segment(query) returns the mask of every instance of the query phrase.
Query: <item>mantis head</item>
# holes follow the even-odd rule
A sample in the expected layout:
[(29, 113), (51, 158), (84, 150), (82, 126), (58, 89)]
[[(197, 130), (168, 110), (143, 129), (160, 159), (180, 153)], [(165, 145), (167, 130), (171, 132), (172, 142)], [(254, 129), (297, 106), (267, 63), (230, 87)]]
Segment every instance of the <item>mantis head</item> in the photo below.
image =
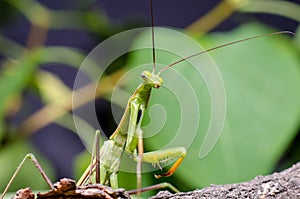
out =
[(154, 88), (160, 88), (160, 87), (163, 83), (163, 79), (158, 75), (160, 74), (156, 74), (149, 71), (144, 71), (141, 73), (141, 77), (143, 78), (145, 84), (147, 84)]

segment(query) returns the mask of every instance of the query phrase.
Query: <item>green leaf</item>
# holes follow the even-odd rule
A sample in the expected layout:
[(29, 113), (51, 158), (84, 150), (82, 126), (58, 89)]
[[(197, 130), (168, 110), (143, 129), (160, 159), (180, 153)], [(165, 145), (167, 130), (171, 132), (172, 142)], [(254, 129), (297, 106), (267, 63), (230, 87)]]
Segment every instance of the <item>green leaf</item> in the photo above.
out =
[[(39, 66), (46, 63), (53, 63), (53, 62), (66, 64), (75, 67), (79, 67), (81, 62), (85, 58), (83, 54), (75, 49), (63, 47), (49, 47), (47, 48), (43, 48), (28, 52), (24, 56), (13, 62), (9, 62), (7, 66), (1, 71), (0, 76), (0, 141), (3, 137), (6, 129), (4, 119), (6, 114), (8, 103), (12, 103), (11, 101), (15, 96), (19, 96), (22, 92), (28, 85), (32, 79), (35, 73)], [(92, 74), (88, 74), (88, 71), (84, 71), (89, 75), (94, 75)], [(95, 65), (91, 64), (92, 68)]]
[(21, 58), (15, 62), (10, 62), (6, 68), (1, 71), (0, 78), (0, 141), (2, 137), (5, 130), (5, 125), (4, 120), (6, 108), (11, 99), (15, 96), (19, 95), (29, 82), (33, 75), (37, 67), (40, 54), (37, 51)]
[(64, 83), (58, 76), (52, 73), (45, 71), (39, 71), (36, 78), (37, 84), (41, 93), (41, 97), (42, 97), (45, 103), (59, 103), (60, 99), (63, 99), (66, 95), (70, 95), (71, 91), (71, 89), (66, 85)]

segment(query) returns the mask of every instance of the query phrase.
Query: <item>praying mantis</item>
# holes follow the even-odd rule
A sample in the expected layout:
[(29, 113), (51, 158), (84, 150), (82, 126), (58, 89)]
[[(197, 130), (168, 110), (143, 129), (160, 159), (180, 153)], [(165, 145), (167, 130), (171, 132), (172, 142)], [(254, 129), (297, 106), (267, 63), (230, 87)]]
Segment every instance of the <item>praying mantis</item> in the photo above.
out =
[[(77, 183), (78, 186), (86, 183), (92, 172), (96, 171), (96, 183), (99, 183), (110, 186), (115, 189), (118, 188), (118, 176), (117, 176), (121, 162), (121, 157), (124, 152), (131, 155), (136, 162), (137, 160), (137, 185), (139, 191), (141, 188), (141, 181), (140, 172), (141, 162), (145, 162), (157, 165), (163, 163), (175, 161), (173, 165), (166, 173), (154, 176), (157, 178), (171, 176), (179, 166), (187, 154), (185, 147), (177, 147), (158, 151), (154, 151), (146, 153), (143, 152), (143, 145), (142, 141), (143, 137), (143, 131), (141, 126), (147, 107), (151, 95), (152, 89), (159, 89), (163, 84), (163, 80), (160, 76), (163, 72), (175, 65), (191, 58), (208, 52), (223, 47), (237, 43), (269, 35), (287, 33), (291, 33), (287, 31), (284, 31), (257, 36), (235, 41), (200, 52), (181, 59), (165, 67), (156, 73), (154, 38), (154, 29), (152, 24), (153, 58), (153, 71), (143, 71), (141, 75), (143, 81), (134, 92), (128, 101), (127, 105), (120, 123), (117, 128), (108, 141), (105, 141), (99, 152), (97, 147), (99, 146), (98, 141), (95, 145), (96, 156)], [(37, 166), (49, 185), (51, 189), (53, 189), (53, 185), (41, 168)], [(36, 161), (31, 154), (25, 157)], [(3, 198), (7, 189), (6, 189), (1, 197), (1, 199)], [(99, 131), (96, 132), (96, 138), (99, 134)], [(97, 141), (98, 138), (94, 139)], [(153, 12), (151, 8), (151, 13)]]

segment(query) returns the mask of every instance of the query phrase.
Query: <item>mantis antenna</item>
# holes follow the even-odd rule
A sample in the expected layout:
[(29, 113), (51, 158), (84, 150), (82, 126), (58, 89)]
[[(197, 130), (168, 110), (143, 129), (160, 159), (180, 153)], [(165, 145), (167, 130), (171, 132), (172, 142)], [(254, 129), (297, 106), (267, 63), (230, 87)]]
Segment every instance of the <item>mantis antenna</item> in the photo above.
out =
[(162, 72), (175, 65), (179, 63), (192, 58), (199, 55), (212, 51), (218, 49), (235, 44), (240, 43), (246, 41), (255, 39), (260, 38), (267, 36), (275, 35), (280, 34), (289, 34), (294, 35), (296, 34), (290, 31), (279, 31), (277, 32), (269, 33), (261, 35), (251, 37), (239, 40), (238, 40), (224, 44), (208, 49), (191, 55), (187, 57), (186, 57), (174, 62), (163, 68), (158, 72), (158, 75), (162, 73)]
[(154, 73), (156, 68), (156, 62), (155, 47), (154, 32), (154, 19), (153, 8), (153, 4), (152, 0), (150, 0), (150, 8), (151, 22), (152, 38), (152, 53), (153, 65), (153, 69), (152, 73)]

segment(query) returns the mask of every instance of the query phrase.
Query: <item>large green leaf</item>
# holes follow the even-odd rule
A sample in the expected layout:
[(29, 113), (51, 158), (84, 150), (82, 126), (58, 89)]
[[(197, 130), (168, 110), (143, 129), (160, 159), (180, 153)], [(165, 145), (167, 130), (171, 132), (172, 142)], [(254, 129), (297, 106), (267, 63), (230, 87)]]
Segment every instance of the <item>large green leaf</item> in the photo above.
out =
[[(191, 66), (182, 63), (173, 67), (185, 76), (193, 89), (198, 103), (198, 107), (188, 107), (188, 114), (182, 108), (184, 103), (194, 104), (186, 95), (187, 91), (184, 82), (180, 84), (180, 76), (173, 76), (171, 68), (162, 74), (165, 84), (160, 90), (153, 90), (150, 100), (148, 115), (145, 119), (145, 144), (147, 149), (152, 151), (167, 146), (179, 146), (191, 141), (193, 143), (187, 148), (188, 153), (186, 158), (174, 175), (179, 188), (185, 189), (182, 182), (190, 187), (198, 188), (215, 183), (229, 183), (247, 180), (255, 176), (271, 172), (286, 148), (296, 134), (300, 113), (300, 69), (299, 54), (292, 44), (287, 35), (277, 35), (249, 41), (217, 50), (211, 53), (217, 65), (224, 83), (226, 95), (226, 115), (224, 128), (218, 141), (209, 154), (203, 158), (199, 156), (201, 147), (213, 115), (211, 111), (216, 104), (211, 99), (214, 90), (210, 88), (214, 84), (208, 84), (205, 78), (201, 78)], [(270, 30), (260, 25), (254, 24), (248, 24), (228, 33), (212, 35), (208, 37), (199, 39), (207, 47), (230, 42), (236, 40), (270, 32)], [(141, 80), (138, 75), (142, 69), (136, 67), (143, 63), (151, 63), (151, 49), (150, 50), (134, 53), (128, 67), (132, 69), (123, 79), (129, 81), (128, 92), (132, 93)], [(184, 49), (184, 57), (189, 54), (190, 46), (182, 44), (166, 32), (156, 30), (156, 42), (168, 42), (175, 48)], [(157, 49), (157, 62), (165, 64), (171, 63), (178, 59), (173, 53), (167, 53)], [(183, 128), (177, 131), (184, 120), (192, 127), (199, 123), (199, 128), (195, 137), (187, 130)], [(198, 67), (204, 68), (211, 64), (206, 56), (195, 57), (196, 61), (204, 60)], [(139, 37), (137, 42), (151, 42), (148, 35)], [(193, 116), (199, 110), (201, 116), (199, 120)], [(172, 84), (177, 85), (177, 90), (173, 88)], [(157, 104), (163, 105), (164, 109), (159, 106)], [(128, 101), (124, 100), (124, 105)]]
[[(220, 69), (226, 87), (227, 103), (227, 113), (225, 126), (221, 138), (212, 153), (203, 162), (204, 175), (209, 173), (206, 184), (211, 183), (227, 183), (240, 181), (250, 179), (257, 175), (271, 172), (274, 168), (277, 162), (297, 132), (297, 127), (299, 123), (300, 109), (300, 95), (299, 91), (300, 87), (300, 70), (299, 53), (293, 46), (290, 40), (283, 38), (289, 35), (283, 35), (281, 36), (272, 36), (259, 39), (239, 45), (229, 47), (223, 50), (219, 50), (212, 53), (215, 60)], [(214, 35), (210, 41), (212, 46), (222, 43), (265, 33), (271, 31), (256, 24), (249, 24), (240, 28), (229, 34), (222, 34)], [(218, 165), (215, 169), (213, 165)], [(200, 185), (201, 180), (197, 181)]]

